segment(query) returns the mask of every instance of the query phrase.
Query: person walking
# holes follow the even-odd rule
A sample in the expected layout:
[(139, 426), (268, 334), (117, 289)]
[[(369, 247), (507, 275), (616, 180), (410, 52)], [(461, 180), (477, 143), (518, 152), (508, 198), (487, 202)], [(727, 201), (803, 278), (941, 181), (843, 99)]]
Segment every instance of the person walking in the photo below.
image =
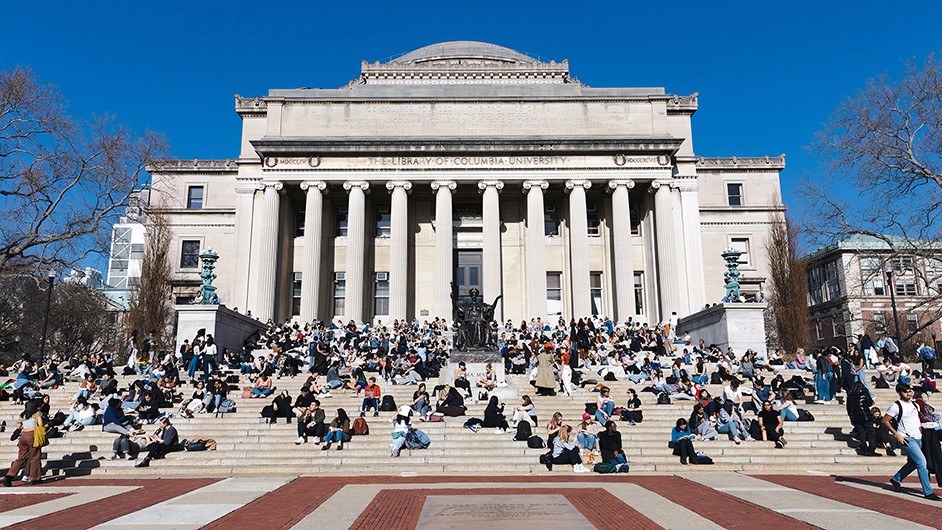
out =
[(18, 443), (18, 455), (6, 474), (3, 478), (3, 485), (7, 487), (12, 486), (12, 482), (28, 459), (29, 463), (29, 478), (32, 485), (40, 484), (41, 470), (41, 448), (34, 443), (35, 438), (34, 434), (37, 427), (44, 427), (45, 423), (40, 412), (42, 400), (38, 398), (28, 401), (22, 416), (24, 418)]
[(921, 440), (921, 424), (917, 407), (912, 401), (914, 392), (910, 385), (903, 383), (897, 383), (896, 390), (900, 399), (891, 405), (887, 410), (882, 421), (885, 428), (899, 441), (900, 447), (907, 455), (907, 461), (889, 481), (896, 492), (902, 492), (901, 482), (913, 471), (917, 471), (924, 497), (929, 500), (942, 502), (942, 498), (935, 494), (930, 483), (926, 459), (922, 451)]

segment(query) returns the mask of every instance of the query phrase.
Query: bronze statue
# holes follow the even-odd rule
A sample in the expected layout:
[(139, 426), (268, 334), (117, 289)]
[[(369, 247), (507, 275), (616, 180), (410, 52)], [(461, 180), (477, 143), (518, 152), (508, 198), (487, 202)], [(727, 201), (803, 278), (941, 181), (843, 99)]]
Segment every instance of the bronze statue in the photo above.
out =
[(458, 302), (456, 285), (452, 281), (451, 285), (452, 289), (451, 296), (453, 304), (453, 318), (455, 325), (454, 346), (458, 351), (481, 350), (497, 350), (497, 331), (496, 326), (492, 326), (496, 306), (502, 295), (498, 296), (490, 306), (479, 299), (480, 291), (473, 287), (469, 292), (470, 301), (464, 305)]

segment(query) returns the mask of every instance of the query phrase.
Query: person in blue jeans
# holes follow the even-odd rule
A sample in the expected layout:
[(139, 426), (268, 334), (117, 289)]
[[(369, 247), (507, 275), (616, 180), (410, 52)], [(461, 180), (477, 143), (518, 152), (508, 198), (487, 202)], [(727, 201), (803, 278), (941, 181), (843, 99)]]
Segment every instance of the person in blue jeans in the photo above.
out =
[(349, 439), (351, 432), (351, 427), (349, 418), (344, 409), (338, 407), (335, 418), (331, 422), (328, 432), (324, 438), (326, 444), (320, 449), (323, 451), (329, 450), (333, 442), (339, 442), (337, 450), (343, 450), (345, 441)]
[(720, 433), (729, 434), (733, 439), (738, 446), (742, 441), (741, 437), (744, 431), (741, 419), (737, 411), (733, 406), (733, 401), (726, 401), (720, 410), (717, 422), (717, 431)]
[(605, 425), (605, 430), (599, 434), (598, 438), (601, 455), (603, 461), (616, 466), (627, 465), (627, 459), (622, 447), (621, 433), (617, 430), (617, 426), (615, 422), (610, 420)]
[[(923, 494), (926, 499), (936, 501), (942, 501), (942, 497), (937, 496), (933, 491), (929, 478), (926, 459), (922, 451), (921, 442), (921, 422), (917, 406), (913, 401), (914, 392), (910, 385), (903, 383), (897, 383), (896, 390), (900, 399), (891, 405), (887, 410), (882, 421), (884, 427), (899, 441), (901, 449), (907, 454), (907, 461), (889, 481), (896, 492), (902, 492), (901, 482), (913, 471), (917, 471)], [(894, 428), (893, 422), (898, 423)]]
[(599, 423), (604, 425), (609, 420), (615, 405), (614, 399), (611, 398), (610, 393), (610, 388), (606, 387), (601, 387), (597, 401), (597, 409), (595, 413), (596, 419)]

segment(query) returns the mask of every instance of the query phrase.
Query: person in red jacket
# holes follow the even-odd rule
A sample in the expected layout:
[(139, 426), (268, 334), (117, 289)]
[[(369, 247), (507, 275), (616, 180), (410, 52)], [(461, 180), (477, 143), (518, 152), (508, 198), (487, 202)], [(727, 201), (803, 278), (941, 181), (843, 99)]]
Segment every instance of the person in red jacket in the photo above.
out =
[(379, 416), (379, 410), (378, 410), (381, 392), (380, 388), (376, 383), (376, 377), (370, 377), (368, 381), (369, 384), (364, 388), (364, 398), (361, 406), (360, 417), (364, 417), (366, 412), (372, 407), (374, 410), (374, 417)]

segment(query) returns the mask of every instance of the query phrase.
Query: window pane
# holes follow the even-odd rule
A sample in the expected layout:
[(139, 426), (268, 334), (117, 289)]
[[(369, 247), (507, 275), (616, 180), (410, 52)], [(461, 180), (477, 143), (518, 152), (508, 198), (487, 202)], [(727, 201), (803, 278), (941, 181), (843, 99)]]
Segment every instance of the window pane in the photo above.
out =
[(181, 261), (180, 268), (199, 268), (199, 263), (200, 241), (182, 241)]
[(731, 206), (742, 206), (742, 184), (727, 183), (728, 205)]
[(473, 286), (479, 285), (479, 271), (478, 267), (468, 267), (469, 276), (468, 285)]
[(742, 254), (739, 259), (739, 264), (744, 265), (749, 265), (750, 261), (749, 250), (749, 240), (746, 238), (731, 238), (731, 247), (742, 252)]
[(547, 273), (547, 287), (551, 289), (559, 289), (561, 286), (561, 273)]
[(187, 209), (198, 209), (202, 208), (203, 202), (203, 186), (191, 186), (188, 190)]
[(641, 235), (641, 221), (640, 204), (637, 202), (630, 202), (630, 217), (631, 235)]
[(634, 272), (634, 291), (636, 310), (638, 314), (644, 314), (644, 301), (643, 278), (643, 272)]

